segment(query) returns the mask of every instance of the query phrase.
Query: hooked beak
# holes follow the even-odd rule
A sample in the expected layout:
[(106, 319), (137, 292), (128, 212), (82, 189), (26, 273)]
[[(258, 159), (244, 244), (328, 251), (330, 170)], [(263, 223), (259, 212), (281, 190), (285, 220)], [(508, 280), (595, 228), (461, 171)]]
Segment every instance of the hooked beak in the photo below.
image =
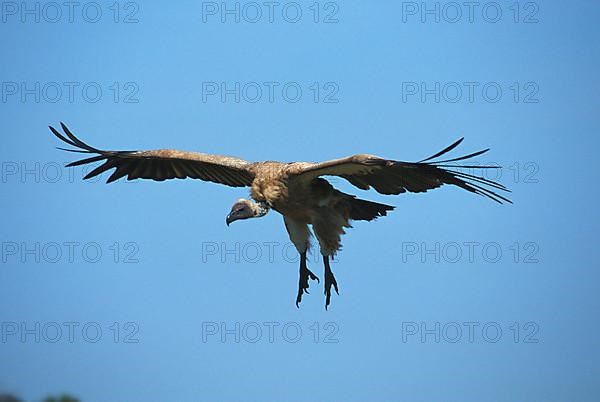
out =
[(226, 222), (227, 226), (231, 225), (229, 224), (236, 220), (232, 215), (231, 213), (229, 214), (228, 214), (226, 218)]

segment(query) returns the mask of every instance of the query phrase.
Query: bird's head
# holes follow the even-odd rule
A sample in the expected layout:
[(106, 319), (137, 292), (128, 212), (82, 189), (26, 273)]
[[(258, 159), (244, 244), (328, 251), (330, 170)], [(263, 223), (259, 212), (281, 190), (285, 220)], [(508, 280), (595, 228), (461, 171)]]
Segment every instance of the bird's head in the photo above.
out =
[(262, 202), (257, 203), (251, 200), (245, 199), (238, 199), (233, 205), (230, 212), (226, 218), (226, 223), (229, 227), (229, 224), (237, 220), (241, 220), (251, 218), (261, 217), (265, 215), (269, 211), (269, 207), (266, 203)]

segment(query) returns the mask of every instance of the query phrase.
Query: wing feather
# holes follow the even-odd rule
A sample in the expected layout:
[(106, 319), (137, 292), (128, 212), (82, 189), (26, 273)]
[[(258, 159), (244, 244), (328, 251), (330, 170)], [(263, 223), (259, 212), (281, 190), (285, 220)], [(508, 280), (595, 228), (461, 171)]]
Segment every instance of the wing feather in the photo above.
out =
[(107, 160), (101, 165), (97, 167), (87, 174), (84, 178), (84, 180), (89, 179), (103, 173), (104, 172), (108, 170), (117, 166), (118, 164), (118, 160), (114, 159), (110, 159), (108, 160)]
[(511, 192), (501, 184), (483, 177), (457, 170), (461, 168), (472, 168), (489, 169), (500, 168), (496, 166), (483, 166), (451, 165), (447, 163), (466, 160), (481, 155), (490, 149), (486, 149), (454, 158), (437, 161), (435, 159), (450, 152), (463, 142), (463, 137), (442, 150), (419, 162), (405, 162), (385, 159), (374, 155), (361, 154), (319, 163), (297, 163), (292, 169), (291, 176), (297, 180), (313, 180), (320, 176), (338, 176), (343, 178), (360, 189), (367, 190), (372, 187), (379, 193), (388, 195), (409, 192), (419, 193), (434, 189), (446, 184), (458, 186), (470, 192), (484, 196), (500, 203), (512, 201), (493, 190)]
[(110, 183), (119, 179), (127, 175), (128, 173), (128, 169), (132, 162), (133, 161), (127, 160), (122, 164), (118, 165), (114, 172), (111, 175), (107, 180), (107, 183)]
[(99, 175), (111, 169), (116, 168), (107, 181), (108, 184), (125, 176), (127, 180), (142, 179), (149, 179), (159, 181), (176, 178), (180, 179), (191, 178), (223, 184), (235, 187), (250, 186), (255, 176), (251, 168), (254, 164), (237, 158), (212, 154), (208, 154), (165, 149), (145, 151), (108, 151), (97, 149), (85, 143), (74, 135), (64, 123), (60, 122), (63, 133), (61, 133), (53, 127), (49, 127), (52, 133), (62, 141), (75, 148), (64, 150), (96, 155), (69, 163), (68, 167), (80, 166), (95, 162), (104, 161), (101, 165), (96, 167), (83, 178), (88, 179)]

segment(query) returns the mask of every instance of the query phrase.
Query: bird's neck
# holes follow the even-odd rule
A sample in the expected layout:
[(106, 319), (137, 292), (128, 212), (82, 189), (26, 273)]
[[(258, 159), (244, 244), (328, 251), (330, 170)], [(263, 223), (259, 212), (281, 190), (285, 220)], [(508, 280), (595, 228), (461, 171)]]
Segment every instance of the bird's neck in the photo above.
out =
[(270, 206), (265, 201), (254, 202), (255, 210), (255, 217), (261, 217), (265, 215), (269, 212), (270, 208)]

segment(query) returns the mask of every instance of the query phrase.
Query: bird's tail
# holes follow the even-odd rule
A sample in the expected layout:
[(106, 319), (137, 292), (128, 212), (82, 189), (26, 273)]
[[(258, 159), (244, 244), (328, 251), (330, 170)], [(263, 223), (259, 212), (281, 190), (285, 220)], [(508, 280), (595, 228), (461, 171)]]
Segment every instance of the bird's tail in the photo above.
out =
[(347, 200), (350, 206), (350, 219), (355, 220), (361, 220), (370, 221), (379, 217), (387, 215), (387, 212), (392, 210), (396, 207), (356, 198), (350, 195), (346, 195), (348, 196)]

